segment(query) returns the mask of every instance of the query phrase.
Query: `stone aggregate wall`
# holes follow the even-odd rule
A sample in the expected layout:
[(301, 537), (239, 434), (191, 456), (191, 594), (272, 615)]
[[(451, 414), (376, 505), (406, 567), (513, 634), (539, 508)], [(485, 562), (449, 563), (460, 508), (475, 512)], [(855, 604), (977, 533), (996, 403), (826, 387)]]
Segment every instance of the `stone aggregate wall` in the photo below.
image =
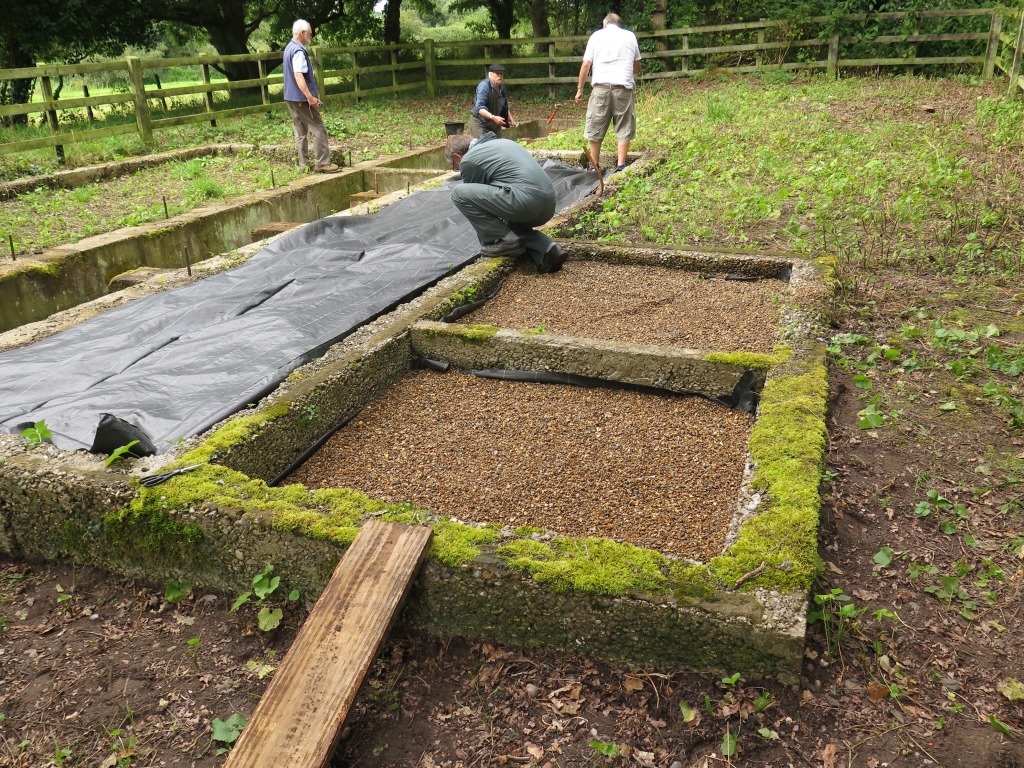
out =
[[(656, 354), (616, 344), (593, 348), (568, 339), (539, 339), (497, 328), (476, 336), (435, 323), (454, 308), (487, 295), (513, 267), (511, 259), (483, 260), (448, 278), (417, 299), (374, 321), (295, 373), (263, 401), (166, 454), (108, 470), (99, 457), (67, 453), (0, 434), (0, 553), (28, 559), (67, 559), (131, 576), (159, 587), (172, 579), (187, 578), (199, 588), (237, 594), (267, 563), (274, 564), (284, 583), (311, 600), (322, 590), (355, 531), (355, 524), (336, 522), (323, 497), (296, 486), (272, 488), (267, 485), (325, 433), (379, 394), (421, 354), (447, 352), (465, 362), (576, 368), (587, 375), (619, 369), (620, 375), (681, 387), (699, 379), (718, 389), (729, 389), (743, 362), (672, 351), (664, 353), (670, 373), (654, 373)], [(549, 541), (544, 533), (466, 527), (421, 511), (385, 509), (367, 514), (405, 522), (410, 518), (436, 528), (430, 557), (416, 581), (403, 615), (406, 625), (446, 636), (458, 635), (630, 661), (647, 666), (696, 668), (769, 675), (795, 685), (801, 664), (807, 597), (816, 561), (817, 501), (813, 491), (793, 530), (773, 541), (773, 509), (773, 488), (753, 489), (762, 468), (754, 466), (737, 512), (735, 541), (716, 565), (679, 563), (651, 553), (669, 587), (656, 594), (638, 587), (616, 595), (557, 586), (509, 565), (499, 548), (518, 542)], [(783, 310), (785, 348), (768, 372), (766, 387), (776, 387), (772, 406), (797, 413), (796, 437), (782, 432), (779, 440), (799, 439), (805, 429), (824, 433), (824, 396), (818, 374), (824, 365), (823, 299), (828, 295), (828, 265), (793, 259), (572, 242), (569, 257), (791, 279)], [(144, 490), (133, 480), (161, 468), (199, 462), (203, 468)], [(454, 561), (438, 541), (461, 530), (487, 535)], [(820, 450), (812, 440), (796, 471), (813, 474), (820, 465)], [(770, 532), (758, 540), (745, 536), (751, 523)], [(789, 385), (809, 376), (815, 383), (804, 391)], [(780, 543), (796, 553), (772, 558)], [(697, 576), (677, 576), (679, 565)], [(805, 485), (816, 489), (816, 475)]]

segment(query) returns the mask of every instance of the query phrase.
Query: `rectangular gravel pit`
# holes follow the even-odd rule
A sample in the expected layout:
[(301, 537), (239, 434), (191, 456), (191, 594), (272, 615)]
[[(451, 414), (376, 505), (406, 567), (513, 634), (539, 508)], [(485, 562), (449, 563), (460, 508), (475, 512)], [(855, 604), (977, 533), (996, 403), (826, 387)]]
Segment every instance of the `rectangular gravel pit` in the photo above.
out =
[(614, 264), (570, 259), (559, 273), (541, 276), (527, 266), (520, 267), (505, 279), (497, 296), (460, 321), (467, 324), (487, 324), (499, 327), (561, 335), (645, 344), (731, 352), (736, 351), (770, 353), (778, 340), (779, 300), (787, 284), (778, 280), (730, 280), (718, 275), (704, 275), (672, 268), (643, 265)]
[(675, 556), (704, 561), (721, 554), (737, 504), (753, 417), (701, 398), (491, 380), (455, 372), (441, 374), (423, 371), (408, 374), (345, 426), (288, 479), (311, 488), (348, 487), (394, 503), (411, 503), (446, 518), (518, 528), (529, 527), (573, 537), (603, 537)]

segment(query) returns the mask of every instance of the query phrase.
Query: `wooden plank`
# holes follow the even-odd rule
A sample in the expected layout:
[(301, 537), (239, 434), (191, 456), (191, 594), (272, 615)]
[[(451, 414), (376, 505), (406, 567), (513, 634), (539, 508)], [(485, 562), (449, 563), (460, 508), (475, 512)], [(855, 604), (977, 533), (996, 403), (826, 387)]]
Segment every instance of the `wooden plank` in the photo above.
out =
[(432, 533), (430, 528), (389, 524), (374, 520), (366, 523), (341, 561), (225, 762), (225, 768), (322, 768), (330, 761), (345, 719), (366, 674), (394, 620), (421, 563)]
[(93, 130), (61, 132), (57, 135), (4, 144), (0, 142), (0, 155), (21, 152), (50, 147), (60, 144), (72, 144), (136, 132), (136, 125), (130, 124), (124, 124), (113, 127)]

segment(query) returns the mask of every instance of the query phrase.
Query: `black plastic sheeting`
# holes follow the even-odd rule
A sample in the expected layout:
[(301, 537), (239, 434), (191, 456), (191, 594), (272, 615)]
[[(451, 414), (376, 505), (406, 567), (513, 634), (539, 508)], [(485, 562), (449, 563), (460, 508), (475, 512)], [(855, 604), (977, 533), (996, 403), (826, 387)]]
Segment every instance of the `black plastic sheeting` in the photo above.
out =
[[(519, 382), (568, 385), (589, 388), (600, 388), (621, 391), (626, 391), (677, 397), (700, 396), (727, 407), (752, 414), (756, 413), (759, 397), (757, 385), (758, 377), (754, 370), (746, 369), (729, 397), (720, 398), (697, 392), (678, 391), (646, 385), (632, 384), (562, 372), (540, 371), (526, 371), (510, 369), (468, 369), (467, 373), (480, 377)], [(447, 365), (446, 361), (431, 361), (436, 364)]]
[[(30, 346), (0, 354), (0, 431), (15, 434), (43, 420), (58, 447), (107, 453), (136, 439), (135, 456), (164, 452), (180, 439), (199, 433), (272, 391), (291, 371), (313, 359), (361, 325), (402, 303), (476, 257), (480, 246), (470, 225), (450, 200), (453, 181), (435, 189), (418, 192), (371, 215), (320, 219), (270, 244), (239, 267), (183, 287), (132, 302)], [(546, 159), (542, 164), (555, 184), (559, 212), (589, 195), (598, 185), (594, 172)]]

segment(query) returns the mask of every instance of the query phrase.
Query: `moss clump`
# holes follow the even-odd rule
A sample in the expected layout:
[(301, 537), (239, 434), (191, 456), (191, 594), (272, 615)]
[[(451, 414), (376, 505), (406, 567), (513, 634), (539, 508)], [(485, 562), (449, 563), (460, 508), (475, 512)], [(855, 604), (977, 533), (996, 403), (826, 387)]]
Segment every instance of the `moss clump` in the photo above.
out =
[(704, 565), (697, 565), (681, 561), (673, 561), (670, 568), (673, 581), (673, 592), (678, 602), (683, 603), (690, 599), (711, 599), (715, 593), (715, 587), (708, 567)]
[(667, 560), (656, 552), (604, 539), (592, 538), (583, 539), (557, 538), (548, 543), (528, 539), (518, 540), (499, 548), (498, 553), (510, 568), (529, 572), (539, 582), (546, 583), (557, 591), (575, 590), (592, 594), (619, 595), (643, 593), (662, 594), (666, 592), (669, 582), (664, 570)]
[(163, 561), (178, 564), (194, 564), (201, 561), (200, 546), (205, 535), (199, 526), (183, 523), (175, 519), (163, 505), (158, 491), (146, 490), (126, 508), (106, 514), (103, 523), (103, 534), (107, 541), (123, 553), (140, 552)]
[(533, 526), (525, 525), (516, 528), (514, 531), (518, 536), (528, 537), (537, 534), (544, 534), (545, 529)]
[(7, 273), (3, 280), (9, 280), (22, 277), (34, 277), (43, 276), (52, 278), (56, 278), (60, 273), (62, 265), (53, 261), (49, 261), (44, 263), (38, 263), (19, 267)]
[(457, 326), (457, 335), (471, 343), (482, 343), (487, 341), (495, 335), (499, 330), (496, 326), (484, 324)]
[(198, 447), (181, 457), (174, 466), (183, 466), (199, 463), (206, 463), (212, 460), (213, 456), (224, 452), (233, 446), (245, 441), (248, 437), (266, 424), (288, 414), (289, 410), (288, 404), (279, 404), (248, 415), (232, 419), (216, 431)]
[(762, 512), (744, 525), (739, 538), (726, 555), (712, 560), (712, 573), (727, 584), (735, 583), (740, 577), (765, 563), (770, 567), (762, 575), (745, 583), (744, 589), (759, 586), (781, 589), (808, 589), (820, 570), (821, 562), (817, 554), (817, 533), (820, 499), (818, 487), (826, 441), (825, 413), (827, 396), (827, 371), (823, 363), (804, 370), (777, 376), (767, 382), (761, 397), (759, 417), (753, 428), (750, 440), (751, 459), (756, 466), (754, 486), (770, 494)]
[(447, 521), (441, 521), (433, 525), (434, 534), (429, 554), (448, 566), (456, 567), (477, 557), (481, 552), (479, 545), (496, 541), (499, 537), (497, 531), (490, 527), (480, 528)]
[(744, 352), (710, 352), (704, 358), (709, 362), (721, 363), (733, 365), (747, 369), (760, 370), (768, 370), (792, 357), (793, 353), (792, 349), (785, 345), (777, 345), (771, 354)]

